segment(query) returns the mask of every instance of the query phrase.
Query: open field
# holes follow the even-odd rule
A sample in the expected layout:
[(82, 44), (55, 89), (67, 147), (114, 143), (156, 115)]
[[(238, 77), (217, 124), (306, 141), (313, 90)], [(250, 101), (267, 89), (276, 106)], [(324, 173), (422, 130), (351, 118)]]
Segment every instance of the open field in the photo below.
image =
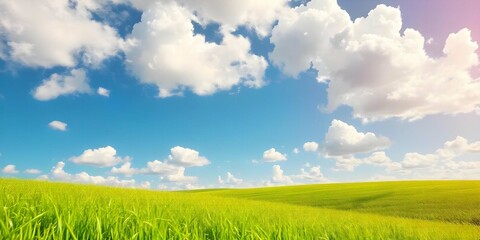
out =
[(241, 190), (196, 191), (192, 192), (164, 192), (42, 182), (37, 181), (0, 179), (0, 237), (7, 239), (33, 239), (38, 238), (61, 239), (476, 239), (480, 239), (480, 228), (475, 221), (480, 203), (480, 181), (418, 182), (400, 182), (316, 185)]
[(375, 182), (308, 185), (249, 189), (215, 190), (211, 192), (217, 195), (256, 200), (286, 203), (298, 205), (371, 213), (394, 216), (432, 220), (437, 220), (460, 223), (468, 223), (480, 226), (480, 181), (404, 181), (402, 182)]

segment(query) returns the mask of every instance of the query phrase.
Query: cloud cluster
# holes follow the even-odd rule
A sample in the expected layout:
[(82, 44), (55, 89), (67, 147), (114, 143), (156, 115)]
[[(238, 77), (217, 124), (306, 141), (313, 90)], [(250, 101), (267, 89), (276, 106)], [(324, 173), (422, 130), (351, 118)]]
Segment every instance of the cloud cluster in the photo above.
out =
[(469, 143), (468, 140), (460, 136), (458, 136), (453, 140), (445, 142), (443, 147), (438, 149), (434, 153), (426, 154), (422, 154), (415, 152), (407, 153), (401, 163), (404, 168), (410, 169), (434, 167), (439, 164), (444, 164), (448, 168), (458, 170), (480, 170), (480, 165), (477, 157), (474, 157), (474, 160), (459, 160), (460, 157), (467, 157), (478, 156), (475, 154), (480, 154), (480, 141)]
[(158, 160), (148, 161), (145, 168), (133, 168), (129, 160), (119, 167), (112, 167), (110, 172), (114, 174), (121, 174), (127, 176), (132, 176), (136, 174), (157, 175), (163, 180), (183, 185), (192, 184), (196, 182), (198, 178), (195, 176), (186, 176), (185, 171), (187, 167), (199, 167), (208, 165), (210, 162), (206, 157), (200, 156), (199, 152), (195, 150), (178, 146), (177, 146), (170, 149), (170, 155), (163, 161)]
[[(334, 119), (329, 127), (325, 136), (323, 151), (324, 157), (335, 160), (335, 166), (334, 170), (338, 170), (353, 171), (358, 166), (362, 164), (366, 164), (384, 166), (390, 170), (398, 167), (398, 163), (394, 163), (385, 153), (379, 151), (387, 148), (391, 145), (391, 141), (386, 137), (382, 136), (378, 136), (374, 133), (370, 132), (363, 133), (358, 131), (355, 127), (339, 120)], [(363, 158), (358, 158), (357, 155), (371, 153), (371, 155)]]
[(266, 182), (266, 186), (275, 185), (288, 185), (293, 184), (310, 183), (314, 183), (327, 182), (329, 179), (325, 178), (321, 170), (320, 166), (312, 166), (308, 165), (307, 168), (300, 168), (300, 174), (294, 175), (286, 175), (280, 165), (273, 165), (272, 168), (272, 176), (270, 180)]
[(85, 65), (97, 66), (104, 59), (116, 55), (120, 48), (122, 41), (114, 28), (94, 20), (91, 9), (86, 8), (81, 4), (77, 4), (77, 7), (72, 7), (70, 1), (64, 0), (33, 1), (25, 0), (10, 1), (6, 0), (0, 0), (0, 41), (5, 41), (4, 57), (27, 66), (51, 68), (55, 66), (76, 67), (79, 57)]
[[(328, 104), (327, 109), (332, 110), (342, 105), (351, 106), (354, 116), (365, 121), (376, 121), (394, 117), (411, 120), (419, 119), (432, 114), (452, 114), (473, 112), (477, 110), (480, 103), (480, 80), (472, 78), (469, 71), (478, 64), (478, 57), (476, 53), (478, 46), (471, 38), (468, 28), (448, 36), (443, 50), (444, 56), (435, 59), (427, 55), (424, 48), (425, 42), (424, 37), (418, 31), (408, 28), (401, 33), (402, 21), (400, 9), (379, 5), (365, 17), (352, 21), (348, 13), (340, 8), (335, 0), (313, 0), (279, 16), (279, 23), (273, 28), (271, 40), (275, 47), (270, 56), (271, 61), (287, 74), (295, 76), (311, 67), (319, 71), (318, 81), (328, 83)], [(291, 50), (295, 45), (295, 51)]]
[(202, 2), (194, 0), (179, 0), (192, 11), (197, 13), (197, 19), (204, 25), (211, 22), (220, 23), (225, 30), (234, 31), (239, 26), (245, 26), (256, 31), (256, 33), (262, 37), (269, 35), (273, 24), (279, 14), (281, 14), (286, 9), (288, 2), (287, 0), (271, 0), (267, 1), (247, 0), (242, 1), (228, 0), (216, 0), (202, 1)]
[(259, 87), (263, 85), (263, 77), (267, 64), (266, 60), (262, 57), (251, 54), (249, 40), (241, 36), (236, 36), (227, 31), (223, 31), (223, 41), (219, 44), (206, 41), (203, 35), (195, 34), (192, 22), (195, 17), (192, 11), (175, 2), (153, 4), (143, 13), (141, 22), (136, 24), (128, 38), (129, 46), (126, 50), (127, 65), (133, 73), (141, 82), (158, 86), (159, 92), (159, 97), (168, 97), (182, 94), (187, 89), (199, 95), (209, 95), (221, 90), (228, 90), (237, 85), (243, 85), (249, 87)]
[(135, 179), (123, 180), (113, 176), (109, 176), (107, 177), (91, 175), (85, 172), (81, 172), (76, 174), (69, 173), (64, 170), (65, 164), (64, 162), (58, 162), (52, 169), (49, 175), (43, 175), (42, 178), (47, 179), (61, 181), (84, 183), (100, 185), (106, 185), (126, 187), (135, 187)]
[[(338, 5), (336, 0), (314, 0), (291, 9), (286, 0), (259, 1), (212, 0), (201, 2), (192, 0), (160, 1), (132, 0), (100, 0), (78, 1), (56, 0), (31, 2), (24, 0), (12, 1), (0, 0), (0, 58), (10, 60), (28, 66), (50, 68), (56, 66), (79, 67), (80, 63), (87, 67), (97, 66), (105, 59), (116, 55), (120, 52), (125, 54), (126, 65), (140, 82), (157, 86), (160, 98), (181, 95), (188, 91), (198, 95), (208, 95), (237, 86), (260, 87), (264, 85), (264, 72), (268, 65), (264, 57), (252, 54), (249, 39), (234, 33), (241, 25), (254, 30), (261, 37), (269, 37), (275, 48), (270, 54), (270, 61), (288, 75), (297, 76), (300, 72), (313, 68), (319, 71), (318, 81), (328, 84), (328, 109), (333, 110), (342, 105), (351, 106), (355, 117), (368, 121), (377, 121), (393, 117), (414, 120), (433, 114), (454, 114), (478, 111), (480, 100), (480, 81), (472, 77), (469, 70), (478, 65), (477, 44), (471, 40), (469, 29), (463, 29), (447, 37), (443, 51), (444, 55), (437, 58), (430, 57), (425, 50), (426, 41), (420, 32), (408, 28), (402, 31), (402, 21), (400, 9), (379, 5), (366, 16), (352, 21), (349, 14)], [(108, 4), (131, 4), (143, 12), (141, 21), (135, 25), (132, 32), (123, 40), (107, 22), (96, 21), (95, 16)], [(73, 69), (71, 75), (53, 75), (35, 90), (34, 97), (40, 100), (49, 100), (66, 94), (91, 92), (87, 79), (73, 74)], [(221, 38), (218, 43), (207, 41), (204, 35), (195, 32), (192, 20), (204, 27), (211, 23), (218, 24)], [(108, 89), (100, 88), (96, 91), (103, 96), (108, 96)]]

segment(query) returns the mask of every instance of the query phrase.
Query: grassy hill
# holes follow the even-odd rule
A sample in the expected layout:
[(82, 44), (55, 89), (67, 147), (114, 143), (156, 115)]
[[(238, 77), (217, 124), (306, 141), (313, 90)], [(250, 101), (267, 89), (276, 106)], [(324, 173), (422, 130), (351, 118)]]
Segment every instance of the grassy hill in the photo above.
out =
[(403, 181), (401, 182), (379, 182), (357, 183), (325, 184), (245, 189), (238, 189), (215, 191), (210, 192), (215, 195), (257, 200), (286, 203), (298, 205), (371, 213), (402, 217), (444, 221), (480, 225), (480, 181)]
[(477, 213), (480, 201), (478, 193), (480, 182), (453, 181), (449, 182), (401, 182), (315, 185), (237, 190), (224, 190), (196, 192), (163, 192), (20, 180), (10, 180), (0, 179), (0, 238), (5, 239), (188, 239), (476, 239), (480, 239), (480, 227), (470, 220)]

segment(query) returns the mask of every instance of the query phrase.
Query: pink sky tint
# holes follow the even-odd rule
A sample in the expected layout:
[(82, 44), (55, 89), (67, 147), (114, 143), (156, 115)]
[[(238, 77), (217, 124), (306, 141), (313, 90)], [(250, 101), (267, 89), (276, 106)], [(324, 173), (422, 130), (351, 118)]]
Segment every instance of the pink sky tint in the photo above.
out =
[(394, 3), (400, 7), (403, 15), (404, 27), (409, 27), (419, 30), (424, 36), (426, 40), (433, 38), (434, 40), (429, 49), (434, 55), (441, 54), (445, 41), (450, 33), (457, 32), (463, 28), (467, 28), (471, 30), (473, 39), (480, 44), (480, 0), (399, 0)]

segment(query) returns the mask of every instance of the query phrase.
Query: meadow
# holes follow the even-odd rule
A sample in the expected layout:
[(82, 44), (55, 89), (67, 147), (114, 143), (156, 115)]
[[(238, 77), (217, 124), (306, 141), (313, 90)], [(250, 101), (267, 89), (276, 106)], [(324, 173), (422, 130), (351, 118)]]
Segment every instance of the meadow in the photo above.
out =
[(480, 239), (480, 227), (478, 221), (480, 202), (480, 181), (443, 181), (331, 184), (245, 189), (235, 189), (171, 192), (129, 189), (25, 180), (0, 179), (0, 239), (7, 239), (476, 239)]

